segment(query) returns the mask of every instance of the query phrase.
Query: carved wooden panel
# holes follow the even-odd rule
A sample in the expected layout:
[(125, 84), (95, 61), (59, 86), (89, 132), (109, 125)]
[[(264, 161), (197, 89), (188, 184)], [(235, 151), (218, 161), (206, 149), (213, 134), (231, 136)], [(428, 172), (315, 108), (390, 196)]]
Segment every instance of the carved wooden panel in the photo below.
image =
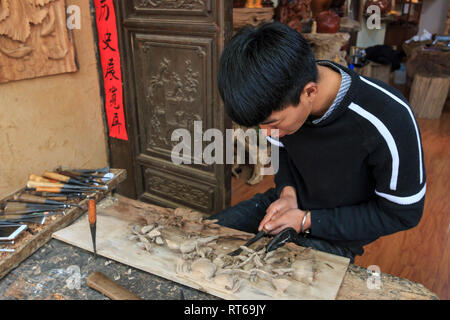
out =
[[(204, 163), (175, 165), (171, 160), (172, 148), (180, 142), (171, 140), (172, 132), (176, 129), (186, 129), (191, 135), (191, 146), (195, 143), (194, 125), (195, 121), (201, 121), (202, 133), (209, 128), (216, 128), (224, 132), (226, 128), (231, 128), (231, 121), (225, 116), (224, 107), (217, 89), (217, 72), (220, 55), (227, 40), (231, 37), (232, 23), (232, 2), (220, 0), (137, 0), (123, 1), (115, 0), (116, 8), (119, 12), (119, 32), (124, 74), (125, 110), (131, 136), (130, 143), (126, 147), (132, 159), (137, 199), (168, 207), (184, 206), (207, 213), (215, 213), (229, 205), (231, 196), (231, 165), (217, 164), (208, 165)], [(112, 159), (123, 157), (127, 152), (111, 151)], [(195, 161), (193, 152), (190, 157), (191, 163)], [(210, 142), (203, 142), (204, 146)]]
[(0, 0), (0, 83), (17, 80), (77, 71), (73, 40), (66, 27), (65, 0)]
[(182, 176), (173, 175), (167, 172), (151, 169), (145, 169), (146, 188), (146, 192), (144, 195), (144, 199), (152, 200), (157, 202), (162, 201), (164, 202), (168, 200), (176, 203), (176, 206), (187, 206), (205, 212), (209, 211), (213, 204), (215, 187), (207, 184), (196, 181), (192, 179), (187, 179)]
[(211, 0), (134, 0), (130, 1), (127, 1), (126, 8), (126, 16), (130, 18), (138, 17), (142, 19), (167, 19), (167, 18), (179, 20), (189, 20), (193, 19), (210, 20), (215, 11), (215, 1)]
[[(212, 126), (213, 106), (211, 102), (212, 89), (210, 80), (211, 70), (211, 52), (212, 40), (203, 38), (176, 37), (156, 35), (136, 34), (133, 42), (135, 46), (133, 59), (135, 63), (135, 83), (139, 84), (139, 88), (136, 92), (137, 98), (137, 106), (140, 119), (148, 119), (148, 121), (140, 122), (141, 144), (139, 154), (144, 154), (152, 156), (161, 156), (169, 162), (172, 148), (179, 142), (170, 140), (174, 129), (187, 129), (194, 139), (194, 121), (202, 121), (203, 130)], [(195, 162), (192, 156), (190, 161)]]

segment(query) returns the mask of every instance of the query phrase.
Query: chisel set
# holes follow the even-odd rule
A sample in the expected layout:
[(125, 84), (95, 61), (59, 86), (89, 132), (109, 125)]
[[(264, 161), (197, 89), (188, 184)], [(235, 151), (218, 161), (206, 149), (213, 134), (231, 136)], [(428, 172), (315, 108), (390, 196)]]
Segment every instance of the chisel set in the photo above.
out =
[(84, 199), (92, 196), (97, 190), (108, 190), (107, 182), (111, 180), (114, 176), (109, 167), (97, 169), (64, 169), (58, 168), (54, 172), (46, 171), (39, 175), (32, 174), (30, 175), (25, 189), (6, 201), (0, 203), (0, 226), (9, 226), (22, 223), (31, 223), (44, 224), (46, 217), (55, 215), (64, 214), (68, 208), (77, 207), (87, 210), (89, 208), (80, 205), (79, 202)]

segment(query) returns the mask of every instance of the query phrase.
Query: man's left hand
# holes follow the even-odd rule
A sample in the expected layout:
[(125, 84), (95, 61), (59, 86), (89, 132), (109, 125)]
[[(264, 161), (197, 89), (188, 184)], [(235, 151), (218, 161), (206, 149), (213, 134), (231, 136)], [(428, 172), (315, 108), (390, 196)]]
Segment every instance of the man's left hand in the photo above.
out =
[[(291, 227), (298, 233), (301, 231), (302, 222), (303, 218), (306, 213), (307, 212), (299, 209), (291, 209), (282, 214), (280, 214), (272, 220), (265, 224), (264, 228), (269, 231), (270, 234), (275, 235), (286, 228)], [(309, 227), (310, 223), (309, 221), (305, 221), (305, 230)]]

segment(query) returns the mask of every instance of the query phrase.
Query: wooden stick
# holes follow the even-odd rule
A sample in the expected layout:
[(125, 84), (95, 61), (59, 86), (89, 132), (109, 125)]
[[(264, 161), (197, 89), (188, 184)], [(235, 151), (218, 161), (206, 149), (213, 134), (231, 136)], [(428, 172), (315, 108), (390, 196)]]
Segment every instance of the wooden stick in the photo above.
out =
[(91, 288), (98, 291), (113, 300), (142, 300), (142, 299), (125, 288), (115, 282), (102, 273), (100, 272), (95, 272), (88, 276), (87, 281), (87, 285)]

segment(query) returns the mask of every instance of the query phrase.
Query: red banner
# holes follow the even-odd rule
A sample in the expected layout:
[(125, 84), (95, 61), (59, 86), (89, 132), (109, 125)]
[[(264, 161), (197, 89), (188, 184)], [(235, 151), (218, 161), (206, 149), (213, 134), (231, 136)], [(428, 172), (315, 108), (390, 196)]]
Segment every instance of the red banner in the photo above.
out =
[(98, 39), (101, 63), (103, 72), (103, 77), (105, 93), (105, 107), (110, 137), (116, 138), (124, 140), (128, 140), (126, 129), (123, 105), (123, 95), (120, 56), (119, 52), (116, 19), (113, 0), (94, 0), (95, 5), (96, 19), (98, 34)]

